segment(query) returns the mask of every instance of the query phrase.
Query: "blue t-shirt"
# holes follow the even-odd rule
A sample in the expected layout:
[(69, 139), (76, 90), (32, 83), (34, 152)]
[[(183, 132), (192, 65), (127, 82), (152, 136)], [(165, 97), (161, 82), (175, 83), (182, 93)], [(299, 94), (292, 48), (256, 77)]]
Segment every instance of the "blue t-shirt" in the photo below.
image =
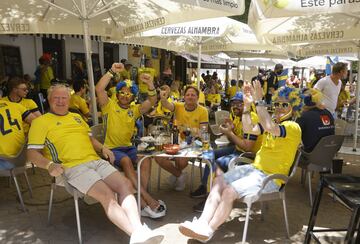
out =
[(330, 135), (334, 135), (335, 131), (334, 118), (328, 110), (324, 109), (314, 108), (308, 111), (303, 112), (300, 118), (298, 118), (296, 122), (300, 125), (302, 132), (302, 140), (305, 152), (311, 152), (314, 148), (321, 138)]

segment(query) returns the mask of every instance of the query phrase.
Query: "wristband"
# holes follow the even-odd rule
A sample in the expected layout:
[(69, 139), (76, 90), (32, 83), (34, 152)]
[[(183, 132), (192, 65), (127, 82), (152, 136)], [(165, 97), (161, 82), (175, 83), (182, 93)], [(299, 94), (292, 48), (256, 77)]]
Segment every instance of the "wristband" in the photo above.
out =
[(109, 69), (108, 72), (113, 78), (116, 74), (113, 70), (112, 72), (112, 69)]
[(157, 93), (155, 89), (153, 90), (148, 90), (148, 96), (153, 96), (157, 95)]
[(256, 107), (259, 106), (266, 106), (266, 102), (263, 100), (257, 100), (259, 101), (255, 101), (255, 105)]
[(55, 163), (52, 161), (51, 161), (45, 166), (46, 170), (49, 170), (50, 166)]

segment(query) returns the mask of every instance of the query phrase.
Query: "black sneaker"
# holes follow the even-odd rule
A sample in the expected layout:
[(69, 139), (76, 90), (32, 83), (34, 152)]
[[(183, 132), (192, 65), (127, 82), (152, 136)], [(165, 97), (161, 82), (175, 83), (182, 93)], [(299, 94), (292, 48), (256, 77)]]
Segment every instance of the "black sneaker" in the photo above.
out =
[(202, 213), (205, 205), (206, 200), (204, 200), (202, 201), (197, 204), (193, 206), (193, 210), (196, 212)]
[(196, 190), (190, 193), (190, 196), (193, 198), (202, 198), (207, 196), (207, 191), (206, 186), (202, 185), (200, 185)]

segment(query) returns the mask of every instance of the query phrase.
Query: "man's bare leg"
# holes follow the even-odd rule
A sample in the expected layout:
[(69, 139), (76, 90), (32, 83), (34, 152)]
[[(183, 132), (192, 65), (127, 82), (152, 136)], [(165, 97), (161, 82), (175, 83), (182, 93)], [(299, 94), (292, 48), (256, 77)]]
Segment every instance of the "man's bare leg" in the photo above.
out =
[[(131, 182), (136, 189), (139, 189), (137, 185), (137, 175), (133, 166), (131, 159), (128, 157), (123, 157), (120, 162), (120, 164), (126, 176)], [(159, 207), (160, 205), (158, 201), (151, 197), (149, 193), (147, 192), (145, 188), (141, 186), (140, 189), (141, 195), (147, 206), (148, 205), (151, 209), (155, 209)]]
[(140, 217), (137, 206), (136, 200), (134, 196), (135, 191), (130, 181), (118, 172), (115, 172), (104, 179), (104, 181), (113, 191), (118, 193), (119, 199), (121, 206), (124, 210), (133, 229), (134, 230), (142, 226), (140, 221)]
[[(137, 217), (139, 221), (130, 221), (127, 212), (126, 214), (126, 209), (122, 208), (116, 201), (114, 193), (107, 184), (103, 181), (98, 181), (90, 188), (87, 194), (95, 199), (100, 202), (104, 209), (107, 216), (116, 226), (124, 231), (129, 235), (137, 228), (141, 225), (139, 216)], [(135, 198), (131, 195), (130, 191), (127, 193), (124, 192), (121, 196), (122, 200), (125, 198), (129, 198), (132, 196), (134, 199), (134, 209), (137, 210)], [(120, 181), (122, 184), (123, 182), (121, 179)], [(119, 174), (121, 177), (120, 173)]]

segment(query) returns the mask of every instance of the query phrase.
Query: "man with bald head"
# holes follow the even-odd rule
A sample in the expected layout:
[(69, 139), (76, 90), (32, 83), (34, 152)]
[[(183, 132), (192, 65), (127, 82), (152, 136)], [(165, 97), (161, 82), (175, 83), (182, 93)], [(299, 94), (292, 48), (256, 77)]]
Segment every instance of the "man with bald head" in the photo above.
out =
[[(114, 162), (114, 154), (107, 148), (102, 146), (96, 139), (92, 137), (90, 129), (87, 124), (79, 114), (69, 112), (70, 94), (70, 89), (66, 86), (62, 84), (51, 85), (48, 91), (48, 97), (50, 108), (50, 112), (39, 117), (34, 120), (29, 132), (28, 151), (28, 159), (39, 167), (48, 170), (50, 175), (56, 177), (61, 176), (73, 187), (83, 193), (92, 197), (101, 203), (110, 221), (131, 236), (130, 243), (159, 243), (163, 239), (163, 235), (150, 230), (147, 226), (141, 224), (136, 202), (133, 195), (135, 191), (130, 182), (107, 161)], [(97, 152), (102, 154), (108, 161), (102, 159), (98, 156)], [(118, 202), (115, 197), (115, 193), (118, 193)]]

